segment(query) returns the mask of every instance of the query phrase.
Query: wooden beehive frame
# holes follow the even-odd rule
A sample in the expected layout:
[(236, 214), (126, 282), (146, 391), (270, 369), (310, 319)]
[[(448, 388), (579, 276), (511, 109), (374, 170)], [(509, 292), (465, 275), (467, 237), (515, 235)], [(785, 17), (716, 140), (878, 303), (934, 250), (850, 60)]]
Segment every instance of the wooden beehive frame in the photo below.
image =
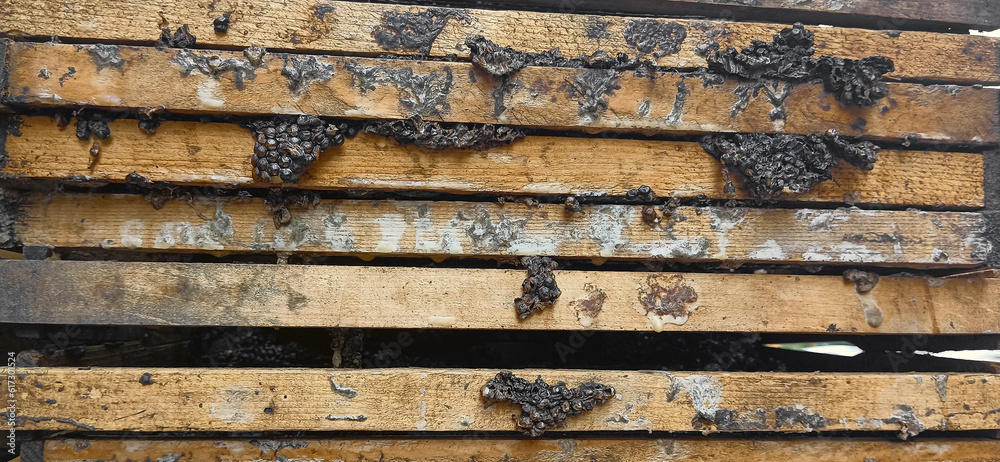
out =
[[(905, 334), (995, 334), (1000, 331), (1000, 286), (985, 267), (998, 264), (1000, 101), (1000, 39), (965, 34), (962, 29), (1000, 27), (995, 1), (939, 1), (933, 9), (913, 0), (820, 2), (788, 7), (776, 0), (740, 8), (709, 0), (622, 4), (594, 3), (521, 0), (526, 9), (447, 9), (441, 29), (418, 49), (389, 49), (376, 33), (392, 15), (444, 14), (438, 8), (343, 1), (267, 2), (171, 0), (155, 3), (84, 0), (47, 4), (25, 0), (0, 1), (0, 169), (4, 190), (0, 205), (0, 241), (29, 260), (63, 250), (199, 254), (217, 257), (248, 255), (507, 259), (534, 254), (591, 262), (598, 267), (555, 272), (563, 294), (550, 309), (518, 321), (510, 301), (521, 295), (522, 270), (477, 268), (0, 260), (0, 323), (25, 324), (601, 331)], [(616, 386), (616, 399), (567, 422), (570, 439), (511, 440), (513, 406), (484, 406), (480, 389), (497, 371), (476, 369), (333, 369), (87, 368), (49, 367), (28, 353), (16, 376), (20, 429), (40, 432), (22, 448), (22, 460), (167, 459), (345, 458), (519, 460), (580, 459), (693, 460), (723, 453), (745, 461), (778, 457), (995, 460), (1000, 442), (946, 432), (905, 445), (877, 438), (785, 439), (787, 433), (819, 431), (889, 431), (908, 439), (924, 431), (1000, 431), (1000, 376), (986, 373), (732, 373), (636, 371), (521, 370), (517, 374), (576, 385), (591, 379)], [(288, 193), (378, 191), (391, 199), (324, 198), (290, 209), (282, 227), (264, 197), (175, 195), (160, 204), (121, 188), (131, 177), (183, 187), (263, 190), (274, 186), (254, 179), (251, 165), (254, 137), (234, 119), (299, 113), (358, 120), (411, 118), (450, 123), (505, 124), (528, 128), (528, 137), (509, 145), (476, 151), (424, 149), (365, 132), (324, 154)], [(775, 207), (756, 207), (742, 187), (728, 192), (726, 172), (699, 144), (696, 135), (738, 132), (821, 134), (830, 130), (886, 145), (872, 171), (837, 166), (830, 180), (801, 195), (782, 195)], [(839, 26), (807, 26), (816, 36), (816, 55), (858, 59), (879, 54), (894, 60), (886, 98), (870, 109), (844, 107), (818, 83), (763, 82), (767, 91), (748, 98), (748, 81), (706, 81), (704, 47), (743, 48), (755, 40), (767, 41), (794, 20)], [(630, 71), (614, 72), (614, 84), (600, 95), (607, 109), (584, 114), (573, 81), (602, 70), (531, 66), (500, 80), (472, 63), (466, 40), (477, 35), (527, 53), (558, 47), (564, 56), (637, 52), (624, 32), (633, 21), (673, 22), (687, 33), (674, 52), (647, 57), (666, 70), (653, 79)], [(700, 272), (606, 271), (598, 266), (608, 260), (764, 265), (886, 268), (910, 273), (883, 279), (868, 293), (836, 275)], [(122, 111), (96, 154), (55, 116), (82, 108)], [(685, 316), (653, 314), (636, 293), (662, 281), (698, 294)], [(645, 221), (648, 205), (625, 204), (621, 197), (641, 184), (686, 203)], [(248, 59), (241, 49), (264, 46), (269, 52), (245, 74), (208, 71), (197, 62)], [(161, 30), (186, 25), (198, 39), (195, 50), (156, 47)], [(217, 432), (363, 432), (299, 438), (212, 439)], [(646, 432), (753, 432), (754, 436), (717, 440)], [(286, 67), (310, 62), (326, 73), (307, 80), (288, 79)], [(137, 113), (170, 114), (153, 135), (143, 131), (135, 119)], [(436, 82), (437, 92), (392, 77), (402, 71)], [(51, 191), (54, 183), (103, 187), (98, 193)], [(579, 213), (554, 198), (587, 197)], [(216, 33), (212, 22), (225, 13), (232, 23), (227, 33)], [(125, 442), (103, 439), (109, 432), (136, 432)], [(144, 432), (195, 432), (163, 440)], [(619, 6), (630, 16), (594, 13)], [(260, 280), (274, 281), (272, 290), (256, 290)], [(411, 190), (441, 195), (403, 198)], [(506, 198), (544, 196), (540, 203)], [(54, 431), (83, 432), (61, 440)], [(599, 315), (584, 308), (600, 299)]]

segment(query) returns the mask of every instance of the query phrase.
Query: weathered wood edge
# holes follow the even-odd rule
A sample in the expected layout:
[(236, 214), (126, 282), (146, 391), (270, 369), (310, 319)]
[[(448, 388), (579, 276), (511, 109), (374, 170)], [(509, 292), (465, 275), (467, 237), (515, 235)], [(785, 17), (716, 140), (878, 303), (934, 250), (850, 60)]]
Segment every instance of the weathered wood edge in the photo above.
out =
[[(8, 136), (14, 136), (10, 129), (11, 125), (16, 121), (13, 117), (0, 111), (0, 173), (5, 168), (9, 157), (6, 149), (6, 145)], [(2, 106), (2, 101), (0, 101), (0, 106)]]
[[(730, 439), (677, 437), (632, 437), (575, 435), (563, 437), (535, 439), (513, 439), (503, 434), (476, 433), (474, 437), (415, 438), (386, 436), (363, 439), (338, 438), (322, 439), (311, 437), (302, 438), (192, 439), (133, 439), (119, 440), (78, 438), (56, 438), (45, 440), (45, 460), (61, 462), (81, 462), (100, 459), (104, 460), (125, 452), (136, 459), (167, 460), (176, 454), (191, 455), (199, 454), (207, 459), (240, 462), (259, 461), (262, 456), (281, 457), (290, 460), (306, 459), (315, 462), (387, 460), (399, 462), (435, 461), (467, 462), (471, 460), (479, 462), (552, 462), (553, 454), (562, 462), (594, 460), (623, 460), (656, 462), (717, 460), (723, 452), (734, 461), (769, 462), (775, 460), (807, 460), (815, 462), (829, 462), (864, 459), (886, 461), (906, 457), (908, 461), (948, 461), (971, 460), (993, 462), (1000, 460), (1000, 441), (985, 439), (925, 437), (907, 444), (886, 439), (848, 437), (798, 439), (766, 438), (761, 435), (751, 439)], [(23, 459), (23, 462), (41, 462), (40, 454), (36, 460)]]
[(13, 190), (7, 189), (0, 189), (0, 248), (10, 248), (16, 246), (18, 242), (16, 227), (19, 218), (22, 199), (25, 197), (23, 193)]
[[(8, 39), (0, 38), (0, 108), (3, 108), (8, 93), (9, 67), (10, 65), (8, 52), (9, 44), (13, 42)], [(4, 115), (0, 114), (0, 124)], [(4, 133), (2, 130), (0, 133)]]
[(994, 268), (1000, 268), (1000, 149), (984, 153), (984, 187), (985, 207), (983, 213), (985, 224), (986, 236), (993, 247), (987, 260), (987, 265)]
[[(758, 5), (749, 6), (745, 2), (733, 0), (681, 0), (621, 2), (613, 0), (513, 0), (502, 4), (508, 8), (513, 5), (556, 10), (560, 12), (601, 13), (684, 16), (700, 16), (745, 21), (772, 21), (792, 23), (821, 24), (845, 27), (859, 27), (882, 30), (948, 30), (953, 28), (964, 29), (991, 30), (1000, 27), (1000, 7), (985, 0), (979, 0), (976, 5), (989, 8), (985, 11), (970, 11), (965, 1), (936, 2), (942, 7), (922, 8), (922, 12), (928, 13), (924, 18), (905, 13), (920, 5), (919, 0), (903, 2), (915, 5), (908, 8), (896, 8), (888, 4), (874, 7), (883, 9), (881, 14), (858, 10), (854, 3), (861, 3), (860, 9), (877, 2), (866, 1), (846, 3), (836, 2), (836, 7), (827, 2), (808, 2), (793, 5), (777, 0), (757, 1)], [(458, 4), (474, 2), (468, 0), (452, 0)]]

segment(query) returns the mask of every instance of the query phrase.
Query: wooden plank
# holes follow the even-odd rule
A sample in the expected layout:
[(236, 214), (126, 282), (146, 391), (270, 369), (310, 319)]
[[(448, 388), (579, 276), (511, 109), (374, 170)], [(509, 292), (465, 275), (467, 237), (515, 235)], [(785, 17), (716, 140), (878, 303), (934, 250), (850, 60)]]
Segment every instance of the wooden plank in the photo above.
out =
[(939, 30), (949, 27), (990, 30), (1000, 27), (1000, 6), (989, 0), (952, 0), (936, 3), (930, 8), (921, 0), (855, 0), (848, 2), (836, 0), (824, 0), (789, 2), (785, 0), (755, 0), (751, 3), (740, 0), (641, 0), (624, 3), (607, 0), (570, 0), (566, 2), (554, 0), (514, 0), (514, 4), (548, 8), (557, 8), (561, 11), (614, 11), (631, 14), (674, 15), (693, 15), (742, 20), (759, 20), (838, 25), (884, 29), (918, 29), (927, 28)]
[(905, 443), (882, 439), (832, 438), (800, 440), (765, 439), (627, 438), (595, 438), (578, 437), (555, 439), (490, 439), (486, 441), (465, 438), (431, 439), (278, 439), (228, 440), (76, 439), (59, 439), (45, 441), (44, 460), (67, 462), (108, 460), (127, 452), (132, 460), (166, 460), (178, 453), (182, 462), (197, 457), (210, 460), (257, 461), (264, 456), (325, 462), (349, 460), (436, 461), (463, 461), (500, 462), (513, 460), (547, 462), (556, 457), (561, 461), (618, 460), (643, 461), (700, 461), (716, 459), (720, 453), (734, 460), (757, 462), (792, 459), (825, 462), (846, 460), (967, 461), (973, 460), (987, 462), (1000, 460), (1000, 441), (972, 439), (925, 439)]
[[(912, 84), (889, 84), (890, 94), (873, 108), (844, 108), (817, 83), (793, 86), (774, 82), (776, 93), (788, 92), (783, 102), (772, 104), (764, 91), (744, 102), (739, 93), (754, 92), (732, 79), (718, 85), (705, 85), (701, 77), (662, 72), (654, 78), (641, 77), (630, 71), (618, 74), (611, 70), (529, 67), (511, 77), (508, 94), (499, 106), (492, 95), (499, 83), (469, 63), (268, 54), (253, 75), (236, 80), (231, 71), (214, 77), (197, 70), (183, 78), (194, 53), (243, 60), (242, 53), (127, 47), (118, 47), (113, 66), (91, 45), (15, 43), (11, 45), (10, 102), (51, 106), (90, 105), (120, 109), (164, 106), (167, 110), (240, 114), (301, 113), (341, 117), (397, 119), (419, 115), (428, 120), (508, 124), (539, 128), (695, 133), (740, 131), (744, 132), (823, 133), (832, 128), (846, 135), (900, 140), (912, 135), (926, 142), (990, 143), (1000, 140), (997, 89), (930, 87)], [(57, 73), (72, 67), (76, 72), (63, 80), (39, 77), (42, 66)], [(314, 79), (290, 79), (283, 74), (295, 75), (299, 72), (285, 69), (308, 67)], [(771, 121), (771, 113), (778, 106), (788, 117)]]
[[(174, 28), (187, 24), (201, 46), (242, 48), (252, 44), (282, 51), (318, 51), (336, 54), (371, 55), (388, 53), (411, 54), (422, 51), (382, 47), (374, 33), (384, 29), (388, 19), (400, 14), (429, 15), (427, 7), (332, 1), (313, 4), (287, 0), (262, 3), (233, 0), (219, 0), (208, 4), (194, 0), (171, 0), (151, 3), (87, 0), (41, 4), (36, 0), (8, 0), (0, 9), (10, 19), (0, 26), (0, 34), (42, 38), (54, 36), (110, 42), (151, 44), (159, 38), (163, 20)], [(470, 55), (464, 41), (479, 34), (499, 44), (528, 52), (541, 52), (556, 47), (567, 57), (589, 55), (600, 49), (613, 56), (621, 52), (636, 57), (637, 49), (626, 41), (624, 32), (630, 23), (646, 18), (471, 9), (454, 10), (453, 18), (438, 17), (443, 23), (437, 36), (429, 36), (423, 51), (436, 58), (452, 54), (466, 60)], [(995, 46), (1000, 41), (986, 37), (908, 31), (903, 33), (844, 28), (810, 27), (816, 37), (817, 56), (835, 56), (852, 59), (881, 55), (892, 59), (897, 69), (887, 77), (893, 79), (917, 79), (968, 84), (1000, 82)], [(649, 55), (659, 66), (681, 68), (706, 67), (706, 59), (695, 51), (701, 46), (745, 48), (754, 40), (768, 41), (788, 24), (754, 23), (669, 19), (687, 31), (677, 51), (660, 57)], [(212, 22), (224, 13), (232, 15), (229, 33), (215, 33)], [(817, 8), (821, 2), (809, 2), (798, 7), (782, 5), (782, 14), (798, 8), (809, 10)], [(948, 6), (938, 5), (933, 8), (920, 8), (918, 14), (937, 13)], [(769, 16), (757, 18), (773, 23), (776, 11), (766, 10)], [(988, 22), (993, 15), (974, 16)], [(618, 3), (608, 11), (623, 11)], [(740, 20), (748, 9), (739, 9)], [(81, 12), (86, 12), (86, 20), (80, 20)], [(891, 25), (881, 29), (901, 29)], [(989, 6), (1000, 15), (1000, 8)]]
[(195, 252), (307, 252), (355, 255), (368, 258), (380, 255), (445, 257), (539, 255), (599, 259), (673, 259), (691, 261), (793, 262), (819, 264), (866, 264), (892, 266), (960, 267), (981, 265), (991, 252), (991, 245), (983, 233), (984, 221), (980, 213), (897, 211), (723, 208), (719, 207), (680, 207), (662, 216), (660, 223), (647, 224), (642, 217), (642, 205), (585, 205), (583, 213), (571, 213), (561, 204), (539, 204), (403, 201), (324, 200), (310, 208), (292, 207), (290, 223), (277, 229), (261, 198), (196, 198), (168, 202), (158, 211), (137, 195), (33, 194), (20, 203), (18, 217), (12, 217), (17, 241), (24, 245)]
[[(522, 295), (523, 270), (386, 267), (93, 262), (59, 261), (0, 261), (0, 322), (85, 325), (232, 326), (302, 327), (645, 331), (712, 331), (789, 333), (976, 334), (1000, 332), (1000, 280), (973, 278), (932, 279), (883, 277), (871, 292), (859, 296), (853, 284), (838, 276), (801, 276), (769, 274), (647, 273), (592, 271), (556, 271), (556, 280), (563, 293), (552, 307), (519, 322), (512, 301)], [(653, 282), (664, 287), (689, 287), (698, 299), (677, 308), (688, 315), (668, 316), (647, 315), (648, 307), (641, 299)], [(874, 304), (882, 315), (881, 325), (870, 325), (862, 304)], [(490, 281), (491, 290), (482, 291), (482, 281)]]
[[(489, 405), (481, 396), (481, 389), (499, 371), (493, 370), (400, 368), (361, 370), (159, 368), (94, 368), (86, 371), (68, 368), (20, 368), (17, 376), (18, 427), (24, 430), (155, 431), (438, 431), (511, 431), (520, 409), (508, 404)], [(591, 380), (615, 387), (617, 396), (608, 402), (567, 421), (566, 431), (760, 431), (778, 432), (879, 430), (918, 433), (924, 430), (986, 430), (1000, 428), (1000, 376), (988, 374), (706, 373), (623, 371), (516, 370), (515, 375), (530, 379), (540, 375), (549, 383), (564, 381), (572, 387)], [(148, 372), (152, 385), (141, 385), (140, 378)]]
[[(741, 187), (736, 195), (725, 194), (720, 165), (696, 143), (621, 139), (532, 136), (513, 144), (481, 151), (461, 150), (435, 150), (402, 145), (379, 136), (363, 133), (344, 145), (327, 151), (307, 172), (296, 187), (307, 189), (427, 190), (454, 193), (624, 195), (629, 189), (648, 184), (658, 195), (676, 197), (747, 198)], [(50, 117), (27, 117), (20, 123), (19, 136), (8, 135), (5, 167), (1, 172), (21, 179), (88, 178), (99, 181), (122, 182), (133, 172), (151, 180), (193, 185), (267, 187), (271, 185), (253, 181), (250, 162), (254, 141), (249, 131), (230, 123), (164, 122), (153, 137), (138, 130), (136, 119), (111, 121), (111, 138), (101, 142), (99, 159), (90, 166), (92, 141), (79, 140), (72, 129), (60, 129)], [(834, 170), (834, 180), (818, 185), (812, 193), (784, 196), (798, 201), (841, 202), (850, 195), (859, 203), (893, 204), (914, 206), (983, 207), (983, 156), (979, 154), (889, 150), (880, 152), (874, 171), (866, 172), (847, 165)], [(616, 152), (615, 156), (592, 156), (593, 152)]]

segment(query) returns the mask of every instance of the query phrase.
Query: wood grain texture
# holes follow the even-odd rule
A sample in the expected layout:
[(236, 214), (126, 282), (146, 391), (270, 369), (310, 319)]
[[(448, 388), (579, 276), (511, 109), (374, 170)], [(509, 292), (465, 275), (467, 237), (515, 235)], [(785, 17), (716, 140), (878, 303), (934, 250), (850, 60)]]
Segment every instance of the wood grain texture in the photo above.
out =
[[(365, 133), (324, 153), (295, 186), (304, 189), (426, 190), (453, 193), (624, 195), (629, 190), (646, 184), (663, 197), (747, 198), (741, 186), (736, 194), (725, 194), (720, 164), (696, 143), (617, 139), (532, 136), (508, 146), (482, 150), (436, 150), (401, 145), (385, 137)], [(164, 122), (151, 137), (138, 129), (136, 119), (110, 122), (112, 137), (100, 143), (100, 157), (90, 167), (92, 142), (79, 140), (71, 128), (61, 129), (48, 117), (26, 117), (20, 123), (19, 136), (7, 136), (5, 166), (0, 172), (22, 179), (88, 178), (99, 181), (124, 182), (127, 175), (134, 172), (153, 181), (166, 181), (178, 184), (249, 187), (271, 187), (252, 178), (250, 160), (255, 142), (248, 129), (225, 123)], [(983, 156), (979, 154), (882, 150), (873, 172), (862, 171), (845, 164), (835, 169), (833, 180), (818, 185), (811, 193), (782, 196), (796, 201), (841, 202), (850, 194), (859, 203), (892, 204), (916, 206), (983, 207)]]
[(367, 258), (380, 255), (445, 257), (498, 257), (528, 255), (550, 255), (570, 258), (764, 262), (768, 263), (863, 264), (894, 266), (958, 267), (982, 265), (992, 247), (983, 234), (983, 219), (980, 213), (897, 211), (723, 208), (719, 207), (679, 207), (651, 225), (642, 221), (642, 206), (618, 205), (586, 205), (583, 213), (571, 213), (561, 204), (526, 205), (517, 203), (325, 200), (310, 208), (292, 207), (290, 223), (277, 229), (261, 198), (198, 198), (168, 202), (158, 211), (137, 195), (58, 194), (49, 196), (30, 195), (20, 204), (14, 227), (17, 242), (26, 245), (196, 252), (308, 252), (355, 255)]
[[(8, 0), (0, 5), (0, 13), (10, 18), (0, 26), (0, 34), (45, 38), (53, 36), (121, 43), (151, 43), (157, 40), (164, 20), (173, 29), (187, 23), (200, 46), (229, 48), (256, 45), (283, 51), (316, 51), (347, 55), (412, 54), (420, 50), (386, 49), (375, 38), (375, 32), (383, 29), (388, 18), (397, 13), (421, 14), (427, 7), (334, 1), (312, 3), (283, 0), (264, 3), (245, 0), (217, 0), (209, 4), (196, 0), (172, 0), (148, 3), (126, 1), (77, 0), (57, 3), (34, 0)], [(464, 59), (470, 56), (464, 41), (479, 34), (503, 46), (510, 46), (520, 51), (539, 52), (558, 47), (564, 56), (575, 57), (603, 50), (611, 56), (621, 52), (636, 57), (638, 50), (626, 41), (624, 32), (630, 23), (644, 18), (502, 10), (462, 9), (445, 23), (426, 51), (435, 58), (453, 54)], [(891, 58), (897, 68), (888, 78), (961, 83), (1000, 83), (995, 47), (1000, 40), (985, 37), (908, 31), (902, 33), (848, 28), (810, 27), (816, 36), (817, 56), (834, 56), (855, 59), (879, 55)], [(706, 67), (706, 60), (696, 52), (698, 46), (715, 44), (742, 49), (755, 40), (771, 42), (773, 35), (789, 25), (780, 24), (674, 19), (661, 20), (680, 25), (687, 31), (678, 51), (659, 57), (646, 55), (662, 66), (680, 68)], [(948, 8), (973, 10), (978, 7), (934, 4), (934, 8), (907, 6), (905, 10), (887, 7), (880, 2), (874, 7), (910, 16), (941, 14)], [(782, 22), (779, 14), (797, 10), (814, 12), (828, 2), (809, 2), (777, 10), (770, 9), (758, 20)], [(227, 34), (215, 33), (212, 21), (223, 14), (231, 14), (231, 26)], [(1000, 8), (979, 6), (984, 14), (971, 16), (987, 22), (1000, 13)], [(852, 2), (842, 10), (859, 10), (855, 14), (870, 14), (872, 6)], [(619, 3), (608, 9), (619, 12), (637, 2)], [(738, 9), (741, 16), (729, 18), (743, 20), (746, 8)], [(883, 29), (902, 29), (890, 22)], [(679, 10), (668, 14), (686, 14)]]
[[(853, 284), (838, 276), (802, 276), (761, 274), (641, 273), (597, 271), (556, 271), (556, 280), (563, 293), (552, 307), (519, 322), (512, 301), (522, 295), (523, 270), (387, 267), (91, 262), (61, 261), (0, 261), (0, 322), (86, 325), (229, 326), (643, 331), (705, 331), (819, 333), (842, 332), (884, 334), (971, 334), (1000, 332), (1000, 280), (972, 278), (937, 279), (883, 277), (869, 295), (858, 295)], [(640, 297), (650, 292), (651, 282), (667, 289), (689, 287), (698, 299), (677, 307), (687, 315), (652, 315)], [(883, 320), (877, 328), (868, 324), (862, 305), (870, 300), (882, 311)], [(483, 281), (490, 281), (490, 290), (482, 290)]]
[[(768, 91), (754, 92), (734, 79), (718, 85), (705, 85), (701, 77), (663, 72), (655, 78), (639, 77), (633, 72), (616, 73), (611, 70), (529, 67), (511, 77), (506, 96), (495, 102), (492, 91), (501, 84), (469, 63), (461, 63), (269, 54), (253, 76), (246, 75), (238, 85), (232, 71), (213, 76), (192, 67), (190, 63), (200, 58), (243, 59), (242, 53), (127, 47), (116, 49), (115, 67), (96, 57), (95, 45), (12, 43), (11, 51), (10, 102), (58, 107), (88, 105), (119, 109), (163, 106), (167, 110), (238, 114), (299, 113), (341, 117), (396, 119), (418, 115), (427, 120), (480, 123), (499, 123), (539, 128), (688, 133), (737, 132), (824, 133), (833, 128), (846, 135), (898, 140), (912, 135), (925, 142), (991, 143), (1000, 140), (997, 89), (930, 87), (913, 84), (889, 84), (890, 94), (873, 108), (844, 108), (818, 84), (769, 83)], [(63, 79), (39, 77), (43, 65), (55, 76), (74, 68), (75, 72)], [(312, 79), (290, 79), (282, 74), (297, 75), (292, 69), (311, 69)], [(786, 119), (771, 120), (771, 111), (778, 107), (787, 114)], [(772, 105), (768, 92), (787, 96)], [(741, 91), (750, 97), (741, 102)]]
[(418, 439), (407, 438), (327, 439), (183, 440), (163, 440), (57, 439), (45, 441), (45, 460), (64, 462), (88, 462), (94, 460), (110, 460), (125, 452), (133, 460), (158, 460), (178, 454), (180, 462), (196, 459), (255, 462), (264, 457), (283, 457), (290, 460), (303, 459), (317, 462), (386, 460), (399, 462), (444, 461), (465, 462), (471, 460), (486, 462), (528, 461), (547, 462), (555, 460), (567, 462), (600, 460), (659, 461), (695, 461), (714, 460), (722, 453), (732, 460), (763, 462), (792, 459), (825, 462), (868, 459), (883, 462), (954, 461), (975, 461), (988, 462), (1000, 460), (1000, 441), (969, 439), (921, 439), (911, 442), (855, 438), (792, 440), (754, 438), (738, 440), (682, 438), (659, 439), (645, 438), (588, 438), (584, 436), (573, 438), (525, 440), (517, 439), (485, 439), (482, 433), (478, 438)]
[[(153, 368), (95, 368), (88, 370), (64, 368), (20, 368), (17, 376), (18, 428), (25, 430), (168, 431), (344, 431), (512, 431), (520, 408), (502, 402), (491, 406), (481, 396), (481, 388), (499, 372), (495, 370), (397, 368), (364, 370)], [(618, 396), (588, 412), (567, 420), (566, 431), (723, 431), (790, 432), (856, 430), (988, 430), (1000, 428), (1000, 375), (983, 374), (903, 374), (815, 373), (707, 373), (622, 371), (516, 370), (515, 375), (530, 379), (540, 375), (547, 382), (565, 381), (571, 388), (590, 380), (615, 387)], [(139, 380), (147, 372), (154, 383), (143, 386)], [(793, 419), (776, 419), (778, 412)], [(715, 422), (698, 419), (706, 415)]]

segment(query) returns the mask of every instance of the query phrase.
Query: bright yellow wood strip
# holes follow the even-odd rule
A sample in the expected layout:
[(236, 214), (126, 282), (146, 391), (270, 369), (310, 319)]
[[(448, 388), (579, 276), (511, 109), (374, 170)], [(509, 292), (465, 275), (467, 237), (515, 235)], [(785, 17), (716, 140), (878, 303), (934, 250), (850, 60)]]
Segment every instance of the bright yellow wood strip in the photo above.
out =
[[(532, 136), (511, 145), (484, 150), (435, 150), (401, 145), (383, 137), (363, 133), (341, 146), (329, 149), (306, 173), (296, 187), (304, 189), (340, 189), (427, 190), (454, 193), (547, 194), (604, 194), (621, 197), (630, 189), (647, 184), (660, 196), (693, 197), (702, 194), (712, 198), (746, 198), (741, 187), (736, 195), (725, 195), (720, 165), (696, 143), (683, 142)], [(70, 126), (62, 130), (48, 117), (25, 117), (20, 123), (19, 136), (7, 136), (5, 173), (24, 179), (88, 178), (100, 181), (122, 182), (132, 172), (154, 181), (168, 181), (176, 184), (269, 187), (252, 179), (250, 162), (254, 141), (249, 131), (228, 123), (164, 122), (153, 136), (140, 132), (135, 119), (111, 121), (112, 137), (100, 143), (100, 157), (90, 167), (92, 141), (79, 140)], [(901, 204), (916, 206), (982, 207), (983, 203), (983, 156), (979, 154), (883, 150), (873, 171), (865, 172), (845, 164), (835, 170), (833, 180), (819, 185), (810, 193), (784, 197), (795, 200), (839, 202), (856, 193), (858, 203)]]
[[(553, 306), (522, 321), (517, 318), (512, 300), (522, 295), (523, 270), (385, 267), (94, 262), (60, 261), (0, 261), (0, 292), (10, 294), (0, 301), (0, 321), (7, 323), (37, 323), (111, 325), (320, 327), (641, 331), (722, 331), (743, 332), (917, 334), (970, 334), (1000, 332), (1000, 280), (972, 278), (934, 279), (884, 277), (868, 295), (861, 295), (841, 277), (756, 274), (610, 272), (606, 271), (556, 271), (556, 281), (563, 293)], [(682, 306), (687, 316), (655, 316), (640, 297), (651, 292), (651, 283), (668, 289), (689, 287), (698, 299)], [(874, 303), (882, 313), (882, 323), (875, 328), (868, 323), (862, 303)], [(482, 290), (483, 281), (490, 281), (490, 290)]]
[[(521, 408), (505, 403), (490, 405), (481, 397), (481, 388), (499, 372), (495, 370), (397, 368), (360, 370), (332, 369), (102, 368), (83, 370), (67, 368), (20, 368), (15, 382), (19, 411), (18, 426), (24, 430), (169, 431), (319, 431), (350, 430), (373, 431), (512, 431)], [(987, 374), (758, 373), (532, 370), (515, 370), (516, 375), (531, 380), (540, 375), (549, 383), (565, 381), (571, 388), (590, 380), (616, 387), (617, 397), (567, 421), (567, 431), (753, 431), (782, 432), (870, 430), (919, 432), (929, 430), (999, 430), (1000, 376)], [(148, 372), (153, 383), (144, 386), (139, 379)], [(779, 421), (776, 417), (780, 411), (786, 418)]]

